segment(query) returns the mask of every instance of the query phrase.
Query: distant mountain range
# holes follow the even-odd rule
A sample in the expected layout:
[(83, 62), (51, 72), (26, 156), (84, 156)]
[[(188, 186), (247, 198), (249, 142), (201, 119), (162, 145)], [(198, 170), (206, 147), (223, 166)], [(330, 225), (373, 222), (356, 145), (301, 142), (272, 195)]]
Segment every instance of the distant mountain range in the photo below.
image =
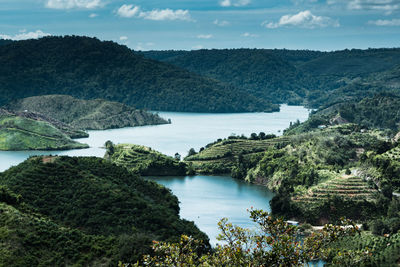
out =
[(47, 37), (37, 40), (13, 41), (1, 40), (0, 48), (0, 105), (25, 97), (50, 94), (64, 94), (83, 99), (93, 99), (100, 98), (124, 103), (141, 109), (196, 112), (232, 112), (277, 111), (282, 103), (297, 104), (317, 108), (343, 101), (356, 100), (384, 91), (389, 91), (396, 94), (399, 87), (400, 63), (400, 48), (359, 50), (355, 49), (329, 52), (302, 50), (268, 49), (235, 49), (183, 51), (157, 51), (137, 52), (116, 43), (87, 37), (66, 36), (64, 37)]
[(316, 108), (339, 101), (354, 99), (358, 100), (382, 91), (391, 91), (397, 93), (396, 89), (400, 88), (400, 48), (389, 49), (347, 50), (331, 52), (323, 52), (303, 50), (267, 49), (239, 49), (180, 51), (154, 51), (142, 52), (144, 56), (169, 63), (186, 69), (204, 76), (225, 82), (259, 98), (276, 103), (305, 104), (311, 107)]
[(204, 77), (175, 66), (145, 58), (124, 46), (111, 42), (102, 42), (95, 38), (71, 36), (64, 37), (47, 37), (37, 40), (28, 40), (8, 43), (0, 46), (0, 104), (5, 104), (15, 99), (38, 95), (53, 94), (65, 94), (84, 99), (91, 99), (100, 98), (124, 103), (138, 108), (155, 110), (206, 112), (233, 112), (256, 111), (268, 111), (279, 110), (278, 106), (267, 101), (248, 94), (235, 87), (210, 78)]

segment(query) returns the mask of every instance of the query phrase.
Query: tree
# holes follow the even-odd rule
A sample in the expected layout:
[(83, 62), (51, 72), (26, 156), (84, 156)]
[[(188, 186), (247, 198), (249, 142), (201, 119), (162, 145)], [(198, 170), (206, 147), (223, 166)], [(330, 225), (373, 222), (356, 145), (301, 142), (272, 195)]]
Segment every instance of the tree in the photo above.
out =
[[(201, 254), (197, 253), (202, 249), (202, 243), (188, 236), (182, 236), (179, 243), (171, 244), (164, 242), (154, 242), (153, 246), (154, 254), (144, 256), (142, 263), (138, 263), (133, 266), (236, 266), (301, 266), (313, 260), (320, 259), (324, 259), (328, 254), (331, 256), (336, 253), (339, 257), (333, 259), (340, 264), (341, 260), (348, 262), (352, 259), (351, 255), (360, 255), (358, 252), (348, 251), (344, 252), (349, 256), (344, 259), (340, 258), (342, 254), (329, 248), (328, 245), (346, 236), (353, 235), (359, 232), (358, 228), (352, 222), (343, 219), (340, 225), (325, 225), (321, 231), (313, 233), (309, 236), (302, 239), (299, 238), (300, 231), (298, 227), (290, 225), (281, 219), (274, 218), (267, 212), (260, 210), (250, 210), (250, 216), (254, 222), (258, 223), (259, 230), (255, 231), (235, 226), (225, 218), (218, 223), (221, 232), (217, 240), (224, 241), (224, 245), (218, 245), (214, 251)], [(369, 256), (368, 252), (361, 255)], [(120, 266), (124, 266), (121, 262)]]
[(106, 141), (105, 145), (107, 154), (111, 156), (113, 153), (114, 155), (115, 148), (114, 150), (114, 145), (112, 141), (108, 140), (109, 141)]
[(190, 157), (188, 156), (192, 156), (196, 154), (197, 154), (197, 153), (194, 148), (190, 148), (189, 152), (188, 150), (188, 155), (186, 156)]
[(250, 138), (252, 140), (258, 140), (258, 137), (256, 133), (251, 133)]

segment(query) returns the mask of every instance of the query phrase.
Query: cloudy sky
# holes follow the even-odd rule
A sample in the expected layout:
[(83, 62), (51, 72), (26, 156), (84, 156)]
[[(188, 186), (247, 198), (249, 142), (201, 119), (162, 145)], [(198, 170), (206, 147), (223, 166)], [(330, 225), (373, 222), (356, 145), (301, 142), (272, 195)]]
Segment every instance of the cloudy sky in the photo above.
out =
[(97, 37), (102, 40), (112, 40), (136, 50), (148, 50), (218, 48), (273, 48), (329, 50), (376, 47), (400, 47), (400, 0), (167, 0), (22, 0), (0, 0), (0, 38), (18, 40), (51, 35), (83, 35)]

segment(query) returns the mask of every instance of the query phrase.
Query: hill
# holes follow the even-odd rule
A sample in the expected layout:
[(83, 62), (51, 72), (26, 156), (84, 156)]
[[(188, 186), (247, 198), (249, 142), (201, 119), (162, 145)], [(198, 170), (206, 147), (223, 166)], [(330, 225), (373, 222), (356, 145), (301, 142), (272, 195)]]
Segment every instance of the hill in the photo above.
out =
[(32, 96), (52, 94), (64, 94), (83, 99), (93, 99), (100, 98), (124, 103), (141, 109), (175, 111), (202, 112), (233, 112), (256, 111), (270, 111), (277, 110), (278, 106), (244, 93), (236, 88), (209, 78), (205, 78), (172, 65), (148, 59), (123, 46), (110, 41), (102, 42), (95, 38), (71, 36), (63, 37), (47, 37), (36, 40), (28, 40), (13, 42), (7, 45), (0, 46), (0, 104), (5, 104), (16, 99)]
[[(1, 198), (2, 202), (6, 199), (6, 203), (28, 213), (34, 211), (35, 216), (47, 218), (40, 223), (34, 218), (21, 217), (27, 222), (22, 230), (25, 235), (12, 237), (23, 247), (13, 247), (11, 253), (20, 250), (31, 253), (27, 255), (15, 255), (16, 259), (30, 258), (36, 261), (43, 256), (38, 254), (38, 250), (31, 250), (32, 246), (43, 246), (44, 239), (47, 234), (46, 230), (51, 229), (52, 238), (46, 241), (51, 250), (59, 249), (63, 250), (58, 242), (65, 242), (70, 238), (82, 238), (66, 244), (70, 249), (72, 244), (80, 242), (85, 248), (81, 245), (68, 252), (70, 256), (63, 258), (56, 254), (51, 256), (63, 264), (79, 264), (78, 258), (84, 262), (90, 260), (82, 257), (81, 253), (95, 255), (95, 259), (100, 260), (111, 253), (116, 253), (122, 255), (119, 260), (134, 262), (139, 259), (142, 253), (150, 251), (151, 240), (161, 240), (178, 241), (181, 234), (190, 235), (205, 241), (208, 245), (208, 239), (193, 223), (179, 218), (179, 206), (178, 199), (166, 188), (155, 183), (141, 179), (136, 175), (103, 159), (91, 157), (77, 157), (79, 158), (46, 156), (44, 157), (33, 157), (18, 165), (0, 174), (0, 185), (7, 188), (14, 195), (21, 195), (15, 198), (23, 200), (23, 205), (19, 206), (10, 202), (13, 198), (7, 197)], [(43, 235), (35, 231), (29, 234), (33, 238), (27, 239), (25, 232), (42, 224)], [(18, 212), (9, 208), (10, 212), (5, 214), (1, 213), (4, 218)], [(4, 248), (10, 246), (10, 242), (1, 242), (0, 247)], [(7, 224), (7, 229), (15, 232), (15, 226)], [(113, 249), (104, 254), (98, 255), (109, 247)], [(90, 247), (98, 247), (91, 252)], [(117, 264), (114, 257), (113, 265)]]
[(162, 154), (162, 153), (155, 151), (148, 147), (131, 144), (122, 144), (114, 145), (110, 142), (106, 142), (107, 151), (105, 157), (107, 159), (119, 166), (122, 166), (133, 172), (146, 176), (173, 176), (171, 175), (183, 176), (187, 174), (188, 170), (188, 166), (184, 163), (171, 157)]
[(142, 53), (147, 57), (167, 62), (208, 77), (228, 83), (254, 96), (277, 103), (304, 104), (310, 107), (317, 108), (346, 100), (357, 100), (391, 88), (393, 89), (393, 84), (398, 84), (398, 68), (400, 60), (400, 49), (395, 48), (391, 49), (373, 49), (361, 50), (357, 49), (328, 52), (322, 52), (305, 50), (267, 49), (236, 49), (184, 51), (150, 51)]
[(328, 106), (312, 113), (307, 121), (301, 124), (292, 124), (288, 129), (284, 131), (286, 135), (305, 132), (313, 130), (320, 126), (326, 126), (338, 123), (337, 119), (339, 118), (345, 121), (358, 124), (362, 127), (367, 128), (390, 129), (393, 135), (399, 131), (400, 119), (399, 109), (400, 101), (400, 96), (391, 93), (383, 92), (372, 96), (363, 98), (357, 101), (355, 100), (350, 100)]
[(77, 132), (69, 127), (62, 124), (57, 125), (62, 129), (57, 128), (56, 125), (50, 123), (42, 117), (32, 113), (20, 113), (22, 114), (12, 113), (0, 108), (0, 150), (59, 150), (83, 148), (87, 148), (88, 145), (79, 143), (71, 139), (67, 134), (69, 134), (75, 137), (87, 136), (86, 133)]
[(274, 50), (252, 49), (229, 49), (219, 50), (213, 49), (211, 50), (179, 51), (156, 51), (144, 52), (145, 56), (170, 63), (196, 73), (233, 85), (250, 94), (260, 98), (272, 101), (274, 103), (279, 103), (302, 104), (310, 87), (306, 84), (312, 78), (299, 71), (295, 67), (283, 58), (274, 54)]
[(157, 115), (141, 110), (136, 109), (118, 102), (112, 102), (99, 99), (93, 100), (83, 100), (64, 95), (45, 95), (30, 97), (13, 101), (5, 106), (7, 109), (21, 112), (26, 110), (42, 114), (56, 119), (70, 125), (75, 128), (89, 130), (102, 130), (106, 129), (149, 125), (166, 124), (168, 122)]

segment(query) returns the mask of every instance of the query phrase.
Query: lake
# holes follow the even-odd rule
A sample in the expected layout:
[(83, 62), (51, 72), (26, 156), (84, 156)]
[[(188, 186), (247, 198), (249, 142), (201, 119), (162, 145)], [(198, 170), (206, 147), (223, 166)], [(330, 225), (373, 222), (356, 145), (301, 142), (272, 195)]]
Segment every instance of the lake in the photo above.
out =
[[(95, 156), (102, 157), (105, 151), (103, 147), (104, 143), (109, 140), (116, 144), (121, 143), (131, 143), (145, 145), (171, 156), (178, 152), (182, 157), (186, 156), (190, 148), (194, 148), (196, 151), (219, 138), (224, 138), (232, 134), (249, 136), (253, 132), (257, 133), (261, 132), (279, 134), (293, 122), (297, 120), (303, 121), (308, 118), (309, 111), (302, 106), (293, 106), (281, 105), (281, 111), (273, 113), (243, 113), (223, 114), (167, 112), (159, 112), (160, 116), (171, 119), (172, 124), (153, 126), (133, 127), (100, 131), (89, 131), (89, 138), (78, 139), (78, 141), (89, 144), (90, 148), (78, 150), (60, 151), (0, 151), (0, 171), (4, 171), (11, 166), (16, 165), (32, 155), (40, 155), (51, 154), (75, 156)], [(244, 183), (227, 176), (210, 176), (198, 175), (190, 177), (157, 177), (152, 179), (170, 188), (180, 201), (181, 216), (186, 219), (194, 221), (200, 229), (209, 235), (212, 244), (216, 243), (215, 237), (218, 232), (217, 223), (222, 217), (228, 217), (230, 221), (243, 227), (251, 227), (252, 223), (248, 217), (247, 208), (254, 207), (269, 210), (269, 201), (274, 195), (263, 187)]]

